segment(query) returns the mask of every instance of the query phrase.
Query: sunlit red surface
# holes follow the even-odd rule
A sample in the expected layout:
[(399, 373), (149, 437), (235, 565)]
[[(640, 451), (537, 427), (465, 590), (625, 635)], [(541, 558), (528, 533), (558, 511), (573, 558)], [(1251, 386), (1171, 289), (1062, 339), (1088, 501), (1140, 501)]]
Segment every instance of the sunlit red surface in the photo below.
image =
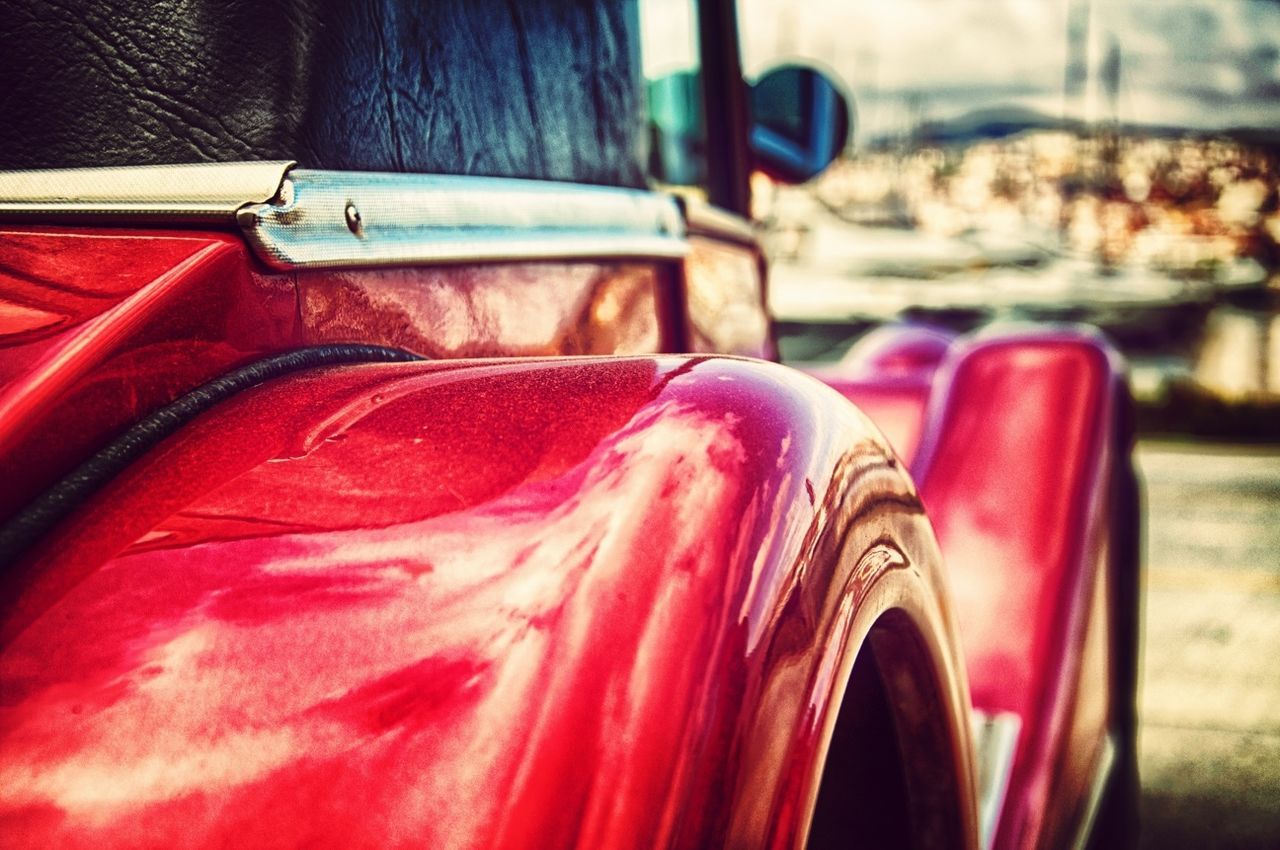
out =
[(611, 359), (368, 366), (317, 371), (270, 383), (223, 404), (162, 445), (96, 496), (18, 571), (24, 594), (6, 617), (0, 676), (6, 684), (0, 812), (8, 835), (42, 844), (196, 846), (236, 843), (467, 847), (790, 845), (802, 835), (839, 689), (861, 636), (889, 606), (907, 611), (940, 684), (939, 702), (910, 709), (953, 741), (951, 773), (961, 795), (970, 794), (965, 697), (931, 538), (911, 484), (867, 421), (827, 389), (782, 367), (719, 359)]
[(1008, 712), (1021, 719), (1022, 736), (996, 841), (998, 847), (1057, 846), (1069, 841), (1088, 800), (1104, 737), (1112, 727), (1108, 547), (1116, 530), (1109, 527), (1110, 465), (1124, 446), (1116, 425), (1117, 366), (1092, 334), (1075, 330), (1012, 332), (954, 344), (943, 353), (940, 334), (913, 328), (885, 329), (839, 366), (818, 373), (877, 421), (911, 466), (942, 549), (975, 707), (992, 715)]
[(387, 271), (273, 273), (259, 267), (238, 235), (204, 232), (139, 233), (125, 230), (0, 229), (0, 469), (7, 484), (0, 492), (0, 516), (17, 509), (128, 424), (197, 385), (246, 362), (288, 349), (330, 342), (360, 342), (408, 348), (430, 357), (651, 353), (673, 345), (674, 277), (653, 264), (534, 263)]
[[(974, 838), (964, 659), (977, 709), (1017, 713), (1024, 727), (997, 845), (1022, 848), (1067, 836), (1079, 818), (1111, 710), (1107, 680), (1105, 471), (1117, 446), (1111, 417), (1117, 369), (1096, 339), (1068, 330), (959, 341), (929, 330), (896, 330), (820, 376), (840, 393), (780, 366), (716, 358), (459, 360), (319, 370), (272, 382), (217, 406), (112, 481), (3, 578), (0, 829), (39, 844), (201, 846), (239, 841), (387, 846), (699, 846), (720, 840), (783, 847), (802, 837), (843, 683), (867, 629), (890, 607), (906, 611), (926, 650), (923, 674), (942, 683), (928, 704), (897, 706), (953, 743), (939, 758), (954, 782), (955, 828)], [(750, 250), (700, 249), (682, 275), (647, 264), (521, 264), (401, 272), (264, 274), (227, 235), (7, 232), (0, 270), (5, 324), (0, 431), (15, 506), (128, 423), (200, 382), (257, 356), (319, 342), (366, 341), (447, 357), (643, 352), (680, 344), (771, 351), (757, 276), (715, 295), (719, 282), (757, 262)], [(736, 300), (741, 323), (706, 324), (716, 298)], [(923, 508), (903, 465), (921, 481)], [(845, 398), (881, 425), (888, 442)]]
[(933, 419), (913, 466), (947, 564), (975, 706), (989, 712), (1009, 711), (1022, 718), (1023, 730), (996, 845), (1029, 847), (1070, 841), (1070, 819), (1082, 816), (1109, 723), (1111, 695), (1107, 651), (1111, 640), (1105, 604), (1109, 572), (1106, 551), (1115, 530), (1109, 527), (1110, 463), (1123, 446), (1115, 429), (1116, 369), (1105, 351), (1090, 334), (1070, 332), (1026, 333), (971, 344), (970, 351), (956, 351), (940, 377), (944, 397), (934, 402)]

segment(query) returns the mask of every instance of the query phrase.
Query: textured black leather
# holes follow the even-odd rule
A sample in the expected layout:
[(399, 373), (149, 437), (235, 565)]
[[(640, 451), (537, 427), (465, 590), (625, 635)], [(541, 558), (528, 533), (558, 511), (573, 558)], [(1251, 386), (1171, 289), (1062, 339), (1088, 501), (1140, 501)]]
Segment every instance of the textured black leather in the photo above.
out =
[(84, 5), (62, 0), (0, 0), (0, 169), (296, 158), (307, 167), (530, 177), (625, 185), (643, 185), (643, 123), (635, 0), (356, 0), (326, 3), (320, 0), (106, 0)]

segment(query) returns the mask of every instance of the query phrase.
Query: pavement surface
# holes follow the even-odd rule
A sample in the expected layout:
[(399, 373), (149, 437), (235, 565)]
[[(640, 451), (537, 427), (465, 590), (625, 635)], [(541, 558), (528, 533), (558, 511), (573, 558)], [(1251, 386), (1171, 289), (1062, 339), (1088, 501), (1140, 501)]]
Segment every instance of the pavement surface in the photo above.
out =
[(1142, 778), (1142, 848), (1280, 850), (1280, 450), (1165, 442), (1144, 442), (1138, 447), (1137, 462), (1146, 487), (1147, 523), (1143, 657), (1139, 700), (1140, 722), (1139, 755)]

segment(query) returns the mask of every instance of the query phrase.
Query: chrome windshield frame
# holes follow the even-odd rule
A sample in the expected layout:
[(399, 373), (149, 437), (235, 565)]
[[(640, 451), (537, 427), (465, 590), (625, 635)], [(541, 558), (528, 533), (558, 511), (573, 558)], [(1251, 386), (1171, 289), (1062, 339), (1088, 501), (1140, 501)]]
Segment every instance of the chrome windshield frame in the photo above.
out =
[(291, 162), (204, 164), (0, 173), (0, 218), (21, 221), (237, 226), (260, 260), (275, 269), (384, 267), (455, 262), (592, 258), (678, 259), (688, 252), (685, 215), (674, 197), (644, 190), (508, 178), (313, 170), (298, 168)]
[(286, 175), (278, 196), (270, 202), (246, 205), (235, 218), (260, 257), (274, 268), (358, 267), (485, 260), (600, 258), (679, 258), (687, 252), (684, 218), (673, 198), (645, 191), (543, 181), (482, 177), (317, 171), (298, 169)]

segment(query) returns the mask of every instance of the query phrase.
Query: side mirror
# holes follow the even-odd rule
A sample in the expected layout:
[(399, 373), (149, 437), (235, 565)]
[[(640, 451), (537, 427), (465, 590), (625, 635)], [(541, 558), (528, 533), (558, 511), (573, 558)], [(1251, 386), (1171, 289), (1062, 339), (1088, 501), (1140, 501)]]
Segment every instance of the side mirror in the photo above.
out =
[(751, 86), (752, 121), (750, 143), (755, 166), (773, 178), (788, 183), (802, 183), (818, 175), (838, 156), (848, 140), (853, 124), (853, 106), (829, 78), (815, 68), (801, 65), (784, 65), (768, 71)]

